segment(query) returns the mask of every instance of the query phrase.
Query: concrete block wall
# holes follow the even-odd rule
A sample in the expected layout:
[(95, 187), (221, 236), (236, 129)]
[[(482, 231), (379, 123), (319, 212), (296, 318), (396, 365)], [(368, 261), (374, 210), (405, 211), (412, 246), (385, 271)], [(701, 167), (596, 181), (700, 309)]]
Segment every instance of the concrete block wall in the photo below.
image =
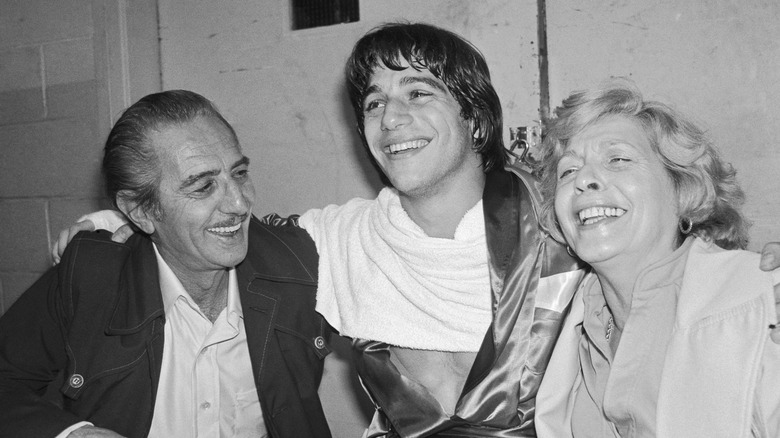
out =
[(52, 235), (83, 213), (103, 205), (99, 175), (102, 133), (98, 132), (97, 109), (98, 89), (94, 54), (92, 0), (25, 1), (4, 1), (0, 7), (0, 313), (4, 312), (51, 264), (49, 245)]
[(60, 230), (69, 225), (86, 212), (110, 206), (103, 194), (100, 171), (103, 143), (112, 123), (125, 107), (145, 94), (160, 90), (159, 47), (157, 21), (157, 0), (9, 0), (0, 2), (0, 315), (52, 264), (48, 247)]

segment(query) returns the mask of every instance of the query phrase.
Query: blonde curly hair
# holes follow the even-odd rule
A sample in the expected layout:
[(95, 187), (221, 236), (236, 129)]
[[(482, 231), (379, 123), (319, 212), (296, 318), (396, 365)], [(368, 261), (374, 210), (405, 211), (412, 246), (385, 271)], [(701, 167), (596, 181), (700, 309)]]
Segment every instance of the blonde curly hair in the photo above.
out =
[(727, 249), (746, 248), (748, 241), (748, 222), (740, 211), (745, 195), (736, 180), (734, 167), (722, 160), (705, 131), (681, 114), (663, 103), (645, 100), (632, 82), (618, 78), (597, 89), (572, 93), (555, 111), (555, 116), (547, 125), (542, 147), (542, 155), (537, 172), (541, 179), (541, 189), (544, 199), (540, 216), (540, 223), (557, 241), (565, 242), (555, 214), (554, 204), (557, 180), (557, 165), (572, 138), (584, 129), (607, 117), (620, 116), (634, 121), (644, 128), (653, 150), (659, 158), (674, 184), (680, 217), (691, 221), (692, 227), (690, 233)]

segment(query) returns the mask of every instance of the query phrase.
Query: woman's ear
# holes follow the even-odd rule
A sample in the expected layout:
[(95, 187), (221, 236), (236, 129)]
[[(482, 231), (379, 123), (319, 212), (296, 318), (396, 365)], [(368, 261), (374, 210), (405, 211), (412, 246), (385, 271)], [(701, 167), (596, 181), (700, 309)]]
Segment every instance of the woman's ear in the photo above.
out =
[(133, 224), (146, 234), (151, 235), (155, 232), (155, 224), (153, 212), (148, 212), (135, 201), (133, 199), (130, 192), (126, 190), (122, 190), (117, 193), (117, 206)]

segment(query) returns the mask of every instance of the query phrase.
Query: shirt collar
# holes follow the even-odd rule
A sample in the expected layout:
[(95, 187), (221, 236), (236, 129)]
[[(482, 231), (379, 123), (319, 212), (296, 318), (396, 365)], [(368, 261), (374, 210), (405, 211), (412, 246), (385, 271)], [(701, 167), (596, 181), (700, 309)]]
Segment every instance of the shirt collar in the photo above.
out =
[[(650, 294), (657, 293), (660, 288), (670, 285), (675, 285), (675, 291), (678, 292), (685, 269), (688, 253), (695, 240), (694, 236), (689, 236), (679, 248), (659, 261), (644, 269), (638, 276), (632, 292), (632, 307), (631, 312), (633, 312), (634, 297), (638, 294)], [(585, 317), (584, 325), (586, 332), (601, 333), (603, 328), (607, 327), (608, 321), (611, 316), (606, 303), (598, 277), (594, 272), (583, 284), (583, 298), (585, 306)]]
[[(168, 315), (169, 311), (180, 297), (192, 303), (192, 300), (180, 281), (162, 257), (157, 249), (156, 244), (152, 243), (157, 261), (159, 274), (159, 281), (164, 307), (165, 314)], [(237, 317), (243, 318), (242, 308), (238, 291), (236, 270), (234, 266), (228, 272), (229, 275), (228, 280), (227, 313), (229, 321)]]

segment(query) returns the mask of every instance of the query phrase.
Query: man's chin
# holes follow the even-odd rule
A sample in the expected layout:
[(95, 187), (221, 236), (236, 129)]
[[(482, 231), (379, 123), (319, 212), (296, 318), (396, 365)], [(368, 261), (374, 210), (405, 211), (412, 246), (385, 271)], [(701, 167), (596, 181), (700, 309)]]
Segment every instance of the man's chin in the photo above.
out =
[(245, 240), (242, 242), (238, 242), (234, 245), (220, 245), (220, 247), (214, 248), (212, 250), (212, 260), (218, 261), (218, 264), (226, 268), (233, 268), (246, 258), (248, 247)]
[(219, 260), (215, 263), (225, 269), (231, 269), (235, 267), (242, 262), (245, 258), (246, 257), (233, 257), (229, 258), (226, 258)]

